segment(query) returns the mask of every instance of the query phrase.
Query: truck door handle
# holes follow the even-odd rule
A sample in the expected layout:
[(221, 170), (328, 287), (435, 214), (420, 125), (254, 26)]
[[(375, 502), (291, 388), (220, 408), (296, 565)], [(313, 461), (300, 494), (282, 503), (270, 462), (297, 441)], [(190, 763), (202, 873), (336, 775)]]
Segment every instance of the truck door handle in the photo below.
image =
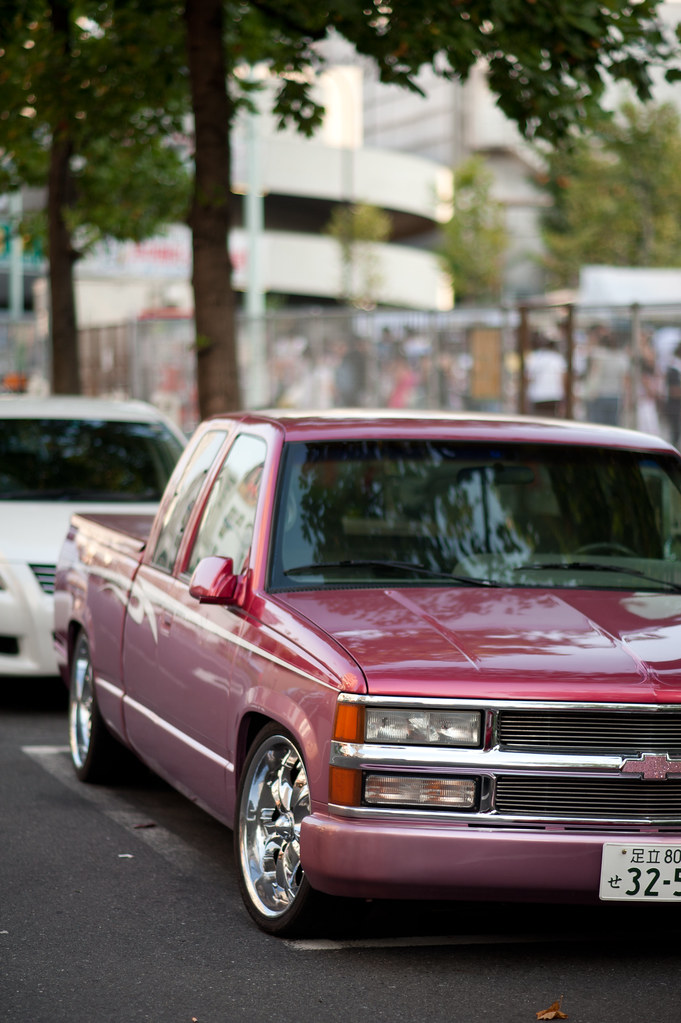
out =
[(167, 612), (161, 612), (159, 616), (159, 632), (165, 635), (169, 635), (172, 623), (172, 615)]

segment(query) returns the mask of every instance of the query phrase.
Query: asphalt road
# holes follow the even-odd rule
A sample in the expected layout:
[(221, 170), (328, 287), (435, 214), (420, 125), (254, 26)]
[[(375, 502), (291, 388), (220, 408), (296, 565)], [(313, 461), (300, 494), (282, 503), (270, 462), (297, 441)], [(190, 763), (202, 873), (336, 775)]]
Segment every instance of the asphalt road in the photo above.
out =
[(351, 939), (292, 942), (271, 938), (258, 931), (242, 907), (236, 885), (230, 832), (148, 773), (126, 788), (82, 786), (74, 779), (67, 754), (65, 698), (57, 682), (49, 689), (17, 680), (2, 680), (0, 694), (0, 1022), (15, 1023), (329, 1023), (363, 1020), (385, 1023), (531, 1023), (558, 998), (571, 1023), (677, 1023), (681, 1018), (681, 910), (674, 906), (540, 907), (439, 904), (372, 904)]

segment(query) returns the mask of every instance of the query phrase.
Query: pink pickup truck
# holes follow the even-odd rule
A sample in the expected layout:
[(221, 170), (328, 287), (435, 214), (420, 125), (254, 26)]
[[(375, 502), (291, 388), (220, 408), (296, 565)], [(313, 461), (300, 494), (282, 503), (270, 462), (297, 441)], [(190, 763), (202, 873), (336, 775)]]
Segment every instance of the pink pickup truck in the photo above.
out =
[(592, 425), (475, 415), (323, 414), (224, 415), (201, 424), (172, 475), (156, 517), (75, 515), (57, 569), (55, 649), (70, 691), (69, 743), (76, 772), (84, 782), (112, 779), (130, 752), (232, 829), (242, 896), (253, 918), (270, 934), (300, 933), (328, 910), (329, 897), (681, 902), (681, 457), (657, 437)]

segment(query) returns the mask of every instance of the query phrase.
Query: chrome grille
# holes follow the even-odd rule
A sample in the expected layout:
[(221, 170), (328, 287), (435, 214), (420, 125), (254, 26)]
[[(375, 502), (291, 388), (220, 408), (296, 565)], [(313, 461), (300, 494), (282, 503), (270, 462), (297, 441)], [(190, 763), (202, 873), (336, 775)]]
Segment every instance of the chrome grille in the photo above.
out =
[(41, 588), (46, 594), (54, 594), (55, 582), (56, 566), (52, 565), (44, 565), (34, 564), (29, 566), (36, 577)]
[(669, 780), (662, 782), (615, 778), (592, 778), (501, 776), (496, 783), (495, 808), (498, 813), (510, 815), (530, 815), (534, 817), (625, 819), (651, 818), (657, 820), (681, 820), (681, 780)]
[(360, 771), (417, 772), (440, 776), (479, 778), (480, 803), (476, 812), (443, 811), (432, 807), (409, 811), (387, 807), (334, 807), (335, 811), (350, 817), (418, 815), (430, 820), (446, 818), (466, 821), (471, 827), (578, 829), (606, 828), (609, 833), (646, 829), (681, 834), (681, 703), (630, 703), (533, 700), (416, 698), (342, 695), (338, 701), (378, 707), (411, 707), (484, 712), (486, 736), (480, 748), (451, 748), (426, 745), (407, 748), (393, 744), (333, 742), (331, 765)]
[(647, 713), (628, 710), (624, 713), (612, 711), (550, 711), (501, 710), (498, 715), (497, 740), (503, 749), (531, 752), (555, 752), (612, 753), (623, 755), (657, 752), (678, 755), (681, 751), (681, 705), (678, 712), (670, 711)]

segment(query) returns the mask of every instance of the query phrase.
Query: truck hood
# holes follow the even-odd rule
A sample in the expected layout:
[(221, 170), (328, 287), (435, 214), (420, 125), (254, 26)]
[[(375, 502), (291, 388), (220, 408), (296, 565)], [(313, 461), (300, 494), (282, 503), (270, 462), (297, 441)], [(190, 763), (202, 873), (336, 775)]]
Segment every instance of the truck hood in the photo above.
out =
[(0, 560), (7, 563), (55, 565), (72, 516), (75, 512), (98, 513), (155, 513), (159, 503), (118, 501), (114, 502), (0, 501)]
[(283, 600), (342, 646), (362, 671), (370, 694), (497, 698), (681, 702), (681, 594), (617, 591), (508, 589), (412, 588), (408, 589), (322, 591), (287, 593)]

